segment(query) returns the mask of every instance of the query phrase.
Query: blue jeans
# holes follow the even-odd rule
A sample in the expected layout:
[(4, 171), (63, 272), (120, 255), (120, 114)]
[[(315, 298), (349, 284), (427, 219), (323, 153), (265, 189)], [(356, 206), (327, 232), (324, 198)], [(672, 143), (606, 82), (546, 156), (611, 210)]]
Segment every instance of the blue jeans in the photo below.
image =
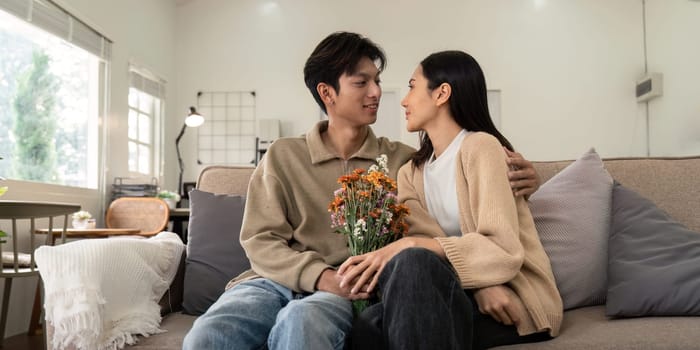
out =
[(346, 338), (350, 331), (353, 318), (351, 304), (349, 300), (331, 293), (321, 291), (310, 294), (296, 293), (285, 287), (268, 279), (260, 278), (244, 282), (224, 292), (205, 314), (198, 318), (184, 340), (183, 350), (250, 349), (343, 349)]

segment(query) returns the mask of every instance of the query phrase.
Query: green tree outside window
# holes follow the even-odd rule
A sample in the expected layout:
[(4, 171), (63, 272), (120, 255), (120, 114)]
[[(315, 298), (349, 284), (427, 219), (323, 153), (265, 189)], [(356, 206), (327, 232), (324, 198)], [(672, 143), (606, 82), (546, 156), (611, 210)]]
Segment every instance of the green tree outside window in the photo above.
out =
[(17, 94), (13, 104), (15, 115), (13, 133), (16, 138), (15, 156), (13, 162), (14, 173), (23, 179), (37, 181), (50, 182), (55, 175), (56, 152), (55, 147), (56, 118), (54, 114), (55, 96), (58, 89), (57, 80), (49, 70), (49, 56), (40, 51), (35, 51), (33, 55), (33, 64), (30, 68), (18, 81)]

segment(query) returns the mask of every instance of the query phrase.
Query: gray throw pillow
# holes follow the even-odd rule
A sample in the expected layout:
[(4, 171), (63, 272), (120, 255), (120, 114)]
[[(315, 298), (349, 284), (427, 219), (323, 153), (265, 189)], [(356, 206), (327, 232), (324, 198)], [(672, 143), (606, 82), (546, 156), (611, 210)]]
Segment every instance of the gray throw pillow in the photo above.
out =
[(563, 301), (564, 309), (603, 304), (606, 296), (607, 245), (609, 234), (612, 185), (613, 181), (595, 150), (591, 149), (544, 184), (530, 198), (530, 207), (540, 239), (551, 263), (557, 286)]
[(666, 316), (689, 315), (700, 316), (700, 233), (692, 231), (676, 221), (652, 202), (620, 184), (616, 184), (613, 190), (613, 212), (609, 245), (608, 288), (606, 311), (607, 316)]
[(188, 239), (183, 301), (183, 312), (192, 315), (199, 315), (205, 312), (209, 307), (223, 292), (228, 281), (242, 272), (250, 268), (250, 264), (239, 242), (239, 236), (245, 204), (245, 198), (241, 196), (218, 195), (194, 189), (190, 194), (190, 216), (188, 230)]

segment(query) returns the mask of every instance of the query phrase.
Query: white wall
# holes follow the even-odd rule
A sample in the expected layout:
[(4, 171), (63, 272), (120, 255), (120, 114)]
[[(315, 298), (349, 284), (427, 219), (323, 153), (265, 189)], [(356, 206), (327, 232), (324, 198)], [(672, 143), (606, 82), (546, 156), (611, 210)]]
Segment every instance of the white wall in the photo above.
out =
[[(196, 102), (196, 91), (257, 90), (257, 117), (282, 119), (282, 135), (287, 136), (303, 133), (318, 119), (318, 108), (303, 84), (302, 71), (305, 60), (318, 42), (329, 33), (339, 30), (358, 31), (384, 46), (390, 63), (382, 78), (385, 89), (398, 89), (402, 98), (406, 91), (407, 80), (419, 60), (433, 51), (447, 49), (462, 49), (474, 55), (484, 68), (489, 88), (502, 90), (502, 130), (527, 157), (538, 160), (575, 158), (592, 145), (604, 156), (643, 156), (647, 150), (644, 108), (636, 103), (633, 84), (643, 71), (642, 5), (640, 0), (585, 0), (555, 1), (489, 0), (385, 1), (360, 0), (349, 2), (307, 0), (302, 3), (289, 0), (241, 0), (237, 1), (199, 0), (177, 7), (177, 23), (198, 23), (194, 26), (177, 26), (178, 110)], [(185, 180), (194, 180), (199, 170), (196, 165), (196, 133), (185, 135)]]
[[(104, 151), (107, 161), (105, 175), (108, 190), (114, 176), (128, 176), (127, 158), (128, 66), (131, 61), (149, 69), (168, 81), (166, 101), (173, 101), (176, 97), (174, 50), (175, 20), (175, 3), (170, 0), (122, 0), (118, 1), (100, 0), (55, 0), (58, 4), (114, 41), (112, 49), (110, 92), (109, 97), (110, 103), (106, 119), (108, 134), (108, 143)], [(1, 199), (30, 200), (78, 203), (86, 210), (99, 214), (104, 210), (101, 195), (98, 191), (19, 181), (7, 181), (2, 184), (9, 186), (11, 190)], [(27, 331), (37, 278), (17, 278), (13, 283), (8, 322), (5, 335), (10, 336)], [(166, 107), (166, 125), (176, 112)], [(166, 143), (174, 144), (174, 133), (170, 132), (165, 135)], [(165, 160), (172, 163), (174, 159), (174, 151)], [(29, 246), (28, 241), (22, 241), (19, 246)], [(5, 285), (2, 279), (0, 285)]]
[(663, 72), (663, 96), (649, 101), (650, 147), (651, 154), (664, 156), (677, 155), (700, 155), (700, 69), (698, 65), (700, 58), (700, 2), (684, 0), (646, 0), (647, 18), (648, 68), (650, 72)]

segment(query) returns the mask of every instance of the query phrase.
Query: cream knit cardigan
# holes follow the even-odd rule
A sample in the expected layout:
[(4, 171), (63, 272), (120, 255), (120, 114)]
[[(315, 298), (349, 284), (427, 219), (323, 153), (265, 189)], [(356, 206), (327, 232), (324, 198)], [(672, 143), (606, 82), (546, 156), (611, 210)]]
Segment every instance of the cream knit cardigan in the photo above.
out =
[(514, 198), (507, 176), (508, 169), (503, 148), (495, 137), (483, 132), (468, 134), (462, 142), (457, 158), (457, 189), (462, 237), (447, 237), (435, 219), (431, 217), (426, 208), (422, 168), (415, 168), (412, 161), (400, 168), (398, 177), (399, 200), (409, 206), (411, 213), (409, 217), (410, 233), (431, 236), (439, 241), (465, 289), (476, 289), (495, 285), (504, 284), (512, 290), (522, 321), (518, 327), (519, 334), (524, 335), (547, 330), (553, 337), (559, 333), (563, 312), (562, 302), (557, 289), (549, 260), (541, 244), (526, 200), (521, 197)]

